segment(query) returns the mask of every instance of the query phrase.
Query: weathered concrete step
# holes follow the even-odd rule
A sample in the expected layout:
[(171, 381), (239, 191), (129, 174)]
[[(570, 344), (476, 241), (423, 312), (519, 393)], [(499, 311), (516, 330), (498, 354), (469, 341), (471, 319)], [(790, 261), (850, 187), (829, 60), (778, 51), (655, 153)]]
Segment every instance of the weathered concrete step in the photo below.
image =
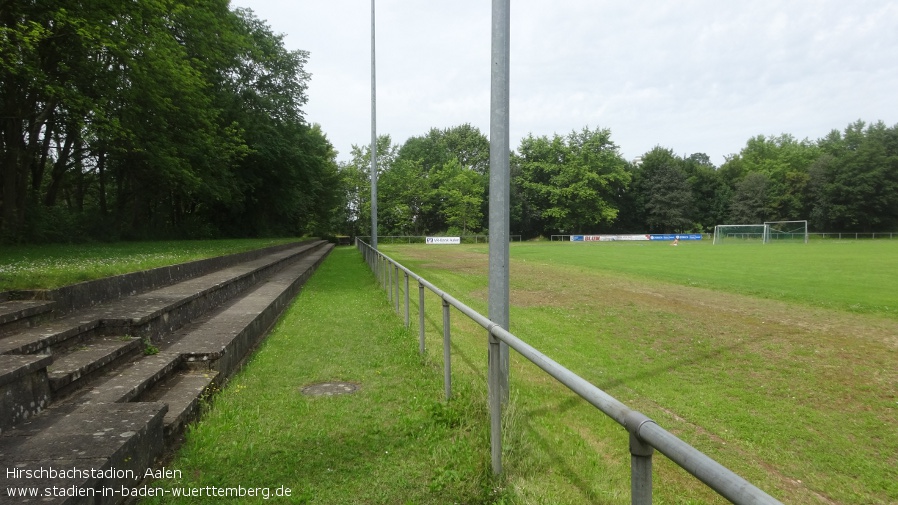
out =
[(61, 319), (11, 335), (0, 337), (0, 354), (31, 354), (51, 351), (56, 345), (63, 345), (68, 340), (79, 337), (84, 338), (94, 334), (100, 329), (101, 321), (89, 315), (85, 316), (75, 316)]
[[(259, 258), (275, 252), (296, 247), (304, 243), (289, 243), (276, 246), (223, 256), (204, 259), (83, 282), (50, 290), (29, 290), (17, 291), (14, 296), (26, 299), (52, 300), (56, 302), (55, 312), (62, 314), (68, 313), (113, 300), (146, 292), (168, 285), (199, 276), (225, 267)], [(8, 300), (10, 293), (0, 293), (0, 300)]]
[[(148, 468), (152, 468), (164, 449), (163, 420), (168, 408), (164, 403), (119, 403), (89, 405), (74, 409), (51, 410), (9, 436), (0, 437), (0, 467), (4, 467), (5, 483), (0, 489), (0, 503), (99, 504), (114, 504), (123, 501), (121, 488), (133, 489), (138, 486)], [(47, 489), (83, 490), (92, 496), (48, 496)], [(37, 495), (32, 497), (12, 496), (30, 490)], [(52, 476), (54, 472), (66, 471), (63, 476)]]
[(55, 356), (52, 365), (48, 367), (48, 377), (53, 391), (58, 395), (64, 394), (72, 389), (81, 380), (120, 360), (136, 355), (143, 349), (143, 342), (135, 337), (125, 336), (123, 337), (97, 337), (67, 350), (63, 355)]
[(333, 247), (330, 245), (308, 255), (276, 274), (244, 295), (223, 306), (215, 312), (180, 331), (172, 334), (170, 338), (162, 342), (168, 352), (177, 353), (184, 357), (187, 365), (194, 368), (215, 370), (227, 378), (234, 372), (247, 353), (266, 332)]
[(73, 401), (79, 401), (83, 403), (117, 403), (134, 401), (156, 384), (178, 370), (183, 362), (180, 354), (168, 352), (161, 352), (154, 355), (146, 356), (128, 365), (121, 370), (98, 382)]
[(52, 362), (52, 357), (47, 355), (0, 355), (0, 434), (20, 423), (36, 415), (48, 406), (51, 400), (50, 387), (45, 368)]
[(51, 322), (42, 326), (28, 329), (15, 334), (0, 337), (0, 354), (31, 354), (41, 352), (51, 352), (54, 346), (65, 345), (66, 340), (74, 338), (86, 338), (98, 333), (130, 334), (152, 339), (178, 328), (186, 322), (223, 303), (251, 286), (297, 257), (322, 248), (326, 242), (312, 242), (275, 252), (262, 257), (146, 293), (115, 300)]
[(4, 333), (17, 328), (30, 325), (33, 321), (41, 316), (49, 315), (52, 311), (56, 303), (52, 301), (36, 300), (7, 300), (0, 303), (0, 332)]
[(201, 372), (184, 370), (173, 374), (165, 380), (160, 382), (141, 397), (138, 401), (145, 402), (160, 402), (168, 405), (168, 411), (164, 419), (165, 436), (169, 438), (182, 432), (185, 426), (199, 417), (199, 412), (203, 399), (210, 393), (219, 374), (212, 372)]

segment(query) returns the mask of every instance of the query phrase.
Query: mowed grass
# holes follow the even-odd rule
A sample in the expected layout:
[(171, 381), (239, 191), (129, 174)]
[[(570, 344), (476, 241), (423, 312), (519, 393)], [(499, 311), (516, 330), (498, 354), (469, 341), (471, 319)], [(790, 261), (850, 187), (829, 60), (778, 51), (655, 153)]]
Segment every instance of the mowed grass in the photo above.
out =
[[(240, 503), (395, 504), (492, 503), (506, 494), (500, 482), (491, 477), (489, 453), (479, 449), (488, 446), (485, 393), (462, 379), (456, 385), (456, 398), (450, 403), (443, 402), (440, 365), (424, 359), (418, 354), (416, 337), (400, 322), (355, 248), (336, 248), (316, 272), (247, 365), (212, 400), (202, 421), (189, 429), (184, 444), (168, 467), (182, 472), (181, 479), (163, 479), (152, 485), (172, 490), (210, 486), (270, 489), (270, 499), (244, 499)], [(359, 385), (352, 395), (308, 396), (301, 392), (306, 386), (329, 381), (341, 381)], [(222, 498), (204, 497), (176, 503), (221, 503)], [(291, 497), (276, 497), (276, 489), (289, 488)], [(169, 503), (169, 497), (143, 503)]]
[(115, 275), (256, 249), (301, 239), (255, 239), (160, 241), (41, 245), (33, 246), (0, 246), (0, 291), (31, 289), (50, 289), (76, 283)]
[[(889, 504), (898, 502), (898, 321), (895, 315), (898, 242), (829, 242), (807, 244), (713, 246), (704, 243), (658, 244), (605, 244), (535, 243), (511, 245), (511, 331), (599, 387), (633, 407), (785, 503), (816, 504), (844, 503)], [(624, 430), (512, 351), (512, 401), (506, 414), (506, 479), (513, 503), (621, 503), (629, 500), (629, 458)], [(487, 313), (487, 246), (396, 246), (382, 246), (383, 251), (472, 307)], [(722, 503), (726, 502), (656, 452), (655, 465), (655, 503)], [(485, 339), (482, 330), (457, 313), (453, 317), (454, 375), (484, 381)], [(439, 360), (440, 324), (439, 300), (428, 296), (428, 359)]]
[[(795, 242), (760, 244), (711, 245), (710, 241), (693, 242), (685, 241), (674, 247), (659, 242), (573, 243), (532, 243), (515, 249), (515, 258), (521, 261), (537, 261), (547, 264), (562, 264), (572, 267), (582, 267), (593, 271), (623, 274), (651, 281), (659, 281), (694, 287), (699, 287), (826, 308), (898, 318), (898, 240), (817, 240), (806, 244)], [(562, 247), (563, 254), (555, 254)]]

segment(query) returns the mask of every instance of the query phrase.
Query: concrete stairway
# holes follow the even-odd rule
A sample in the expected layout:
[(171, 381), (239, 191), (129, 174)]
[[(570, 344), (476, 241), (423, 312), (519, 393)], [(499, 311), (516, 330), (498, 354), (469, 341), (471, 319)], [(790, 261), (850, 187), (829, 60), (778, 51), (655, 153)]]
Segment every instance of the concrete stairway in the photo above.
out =
[[(139, 488), (147, 471), (152, 469), (189, 423), (198, 416), (203, 395), (227, 382), (333, 246), (323, 241), (311, 241), (94, 281), (51, 291), (0, 294), (0, 470), (5, 478), (0, 488), (0, 503), (119, 503), (127, 499), (127, 489)], [(20, 492), (36, 494), (30, 497), (18, 496)]]

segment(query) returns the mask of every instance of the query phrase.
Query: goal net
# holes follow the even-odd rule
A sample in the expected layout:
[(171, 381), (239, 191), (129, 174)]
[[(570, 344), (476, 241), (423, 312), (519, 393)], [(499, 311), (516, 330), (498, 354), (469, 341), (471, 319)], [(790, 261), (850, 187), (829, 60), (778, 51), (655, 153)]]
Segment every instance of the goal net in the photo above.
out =
[(777, 221), (765, 222), (768, 228), (767, 242), (780, 241), (787, 241), (808, 243), (808, 226), (806, 220), (798, 220), (794, 221)]
[(739, 225), (719, 225), (715, 226), (713, 240), (712, 244), (735, 243), (766, 243), (769, 228), (767, 224), (741, 224)]

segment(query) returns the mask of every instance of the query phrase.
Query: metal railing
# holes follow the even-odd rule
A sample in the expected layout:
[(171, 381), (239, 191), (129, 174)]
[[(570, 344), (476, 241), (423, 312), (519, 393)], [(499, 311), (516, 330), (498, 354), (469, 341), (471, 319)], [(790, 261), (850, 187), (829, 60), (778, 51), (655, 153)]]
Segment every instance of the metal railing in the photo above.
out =
[[(629, 448), (631, 455), (631, 504), (636, 505), (649, 505), (652, 501), (652, 457), (655, 449), (725, 498), (736, 504), (780, 504), (780, 502), (719, 463), (667, 431), (645, 415), (632, 409), (558, 363), (442, 290), (361, 240), (357, 240), (355, 244), (387, 293), (390, 301), (400, 314), (401, 283), (399, 277), (404, 276), (404, 309), (405, 325), (410, 325), (410, 301), (409, 290), (410, 278), (418, 283), (419, 352), (425, 354), (425, 287), (442, 300), (444, 370), (444, 392), (447, 400), (451, 397), (450, 306), (455, 308), (487, 331), (495, 340), (503, 342), (625, 428), (629, 434)], [(494, 473), (501, 473), (501, 402), (496, 394), (490, 394), (491, 453)], [(498, 360), (490, 360), (488, 378), (497, 375)]]

